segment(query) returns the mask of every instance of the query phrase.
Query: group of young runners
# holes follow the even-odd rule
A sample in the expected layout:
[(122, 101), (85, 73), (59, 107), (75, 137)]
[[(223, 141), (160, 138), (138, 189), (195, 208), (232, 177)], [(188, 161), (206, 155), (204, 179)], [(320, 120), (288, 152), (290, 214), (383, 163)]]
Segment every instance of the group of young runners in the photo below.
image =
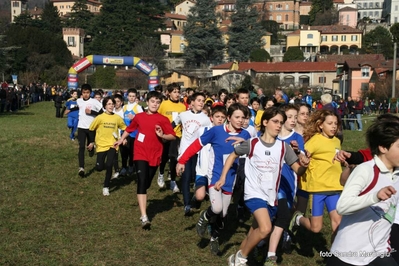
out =
[[(392, 114), (376, 120), (366, 133), (369, 155), (355, 168), (351, 161), (352, 153), (341, 150), (341, 142), (337, 137), (340, 130), (340, 120), (336, 112), (329, 110), (318, 110), (310, 114), (310, 108), (306, 103), (296, 104), (279, 104), (271, 97), (249, 101), (249, 91), (240, 88), (233, 97), (224, 90), (218, 96), (225, 101), (215, 102), (212, 108), (207, 108), (207, 96), (201, 92), (194, 92), (181, 103), (180, 88), (177, 84), (169, 84), (166, 89), (166, 97), (156, 90), (147, 93), (145, 110), (136, 103), (137, 91), (128, 90), (128, 103), (123, 105), (123, 96), (106, 97), (100, 101), (90, 98), (91, 88), (87, 83), (81, 86), (82, 97), (77, 100), (72, 91), (72, 103), (67, 102), (68, 124), (72, 131), (70, 137), (74, 140), (75, 124), (78, 132), (79, 150), (79, 175), (85, 177), (84, 156), (86, 148), (90, 155), (97, 153), (96, 169), (106, 171), (102, 195), (108, 196), (113, 167), (116, 175), (132, 172), (134, 165), (137, 176), (137, 198), (141, 215), (141, 224), (144, 229), (150, 228), (151, 224), (146, 212), (147, 192), (158, 170), (157, 183), (159, 187), (165, 187), (165, 166), (169, 161), (170, 188), (174, 193), (183, 192), (184, 216), (192, 215), (192, 209), (208, 196), (211, 205), (201, 212), (195, 229), (200, 237), (209, 237), (212, 254), (219, 255), (219, 236), (228, 221), (225, 218), (234, 193), (239, 200), (237, 212), (246, 208), (253, 216), (251, 228), (236, 253), (228, 257), (228, 266), (246, 265), (250, 252), (268, 242), (268, 253), (263, 265), (277, 265), (277, 247), (283, 235), (286, 245), (299, 226), (314, 232), (321, 232), (325, 205), (331, 221), (332, 241), (331, 255), (326, 265), (397, 265), (397, 259), (389, 243), (399, 248), (398, 237), (399, 215), (395, 215), (397, 203), (396, 192), (399, 188), (399, 120)], [(122, 171), (118, 167), (118, 149), (122, 156)], [(311, 218), (305, 216), (308, 204), (310, 208)], [(263, 110), (252, 108), (251, 104), (263, 106)], [(195, 189), (192, 197), (190, 185), (193, 180)], [(68, 116), (74, 112), (78, 112), (78, 119)], [(175, 180), (178, 176), (180, 180), (180, 190)]]

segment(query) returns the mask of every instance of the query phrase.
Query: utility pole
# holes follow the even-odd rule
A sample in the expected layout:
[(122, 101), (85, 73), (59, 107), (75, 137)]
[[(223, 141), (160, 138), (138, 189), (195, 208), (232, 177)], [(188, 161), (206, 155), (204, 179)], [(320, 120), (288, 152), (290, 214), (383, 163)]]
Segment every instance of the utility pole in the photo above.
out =
[(343, 74), (343, 88), (342, 93), (342, 97), (345, 101), (345, 91), (346, 87), (345, 89), (346, 83), (346, 79), (345, 81), (346, 77), (346, 72), (344, 69)]
[(392, 87), (392, 98), (395, 98), (395, 94), (396, 80), (396, 65), (397, 49), (397, 44), (398, 43), (394, 42), (394, 51), (393, 66), (393, 70)]

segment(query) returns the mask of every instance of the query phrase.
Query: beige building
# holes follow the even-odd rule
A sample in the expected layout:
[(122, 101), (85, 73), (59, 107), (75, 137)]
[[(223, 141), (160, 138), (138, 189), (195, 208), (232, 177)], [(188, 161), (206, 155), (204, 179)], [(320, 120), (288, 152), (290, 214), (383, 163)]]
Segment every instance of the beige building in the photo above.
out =
[(160, 84), (165, 85), (173, 83), (176, 83), (180, 85), (182, 89), (191, 88), (197, 88), (199, 84), (199, 77), (179, 71), (174, 70), (160, 77)]
[(66, 42), (68, 49), (71, 53), (74, 59), (76, 59), (84, 57), (84, 38), (85, 34), (83, 29), (77, 28), (63, 28), (63, 40)]
[(178, 4), (175, 7), (175, 13), (178, 14), (186, 16), (190, 13), (190, 8), (194, 6), (195, 6), (195, 1), (189, 0), (185, 0), (183, 1), (182, 1)]
[(334, 53), (339, 54), (343, 52), (354, 52), (362, 47), (362, 31), (348, 26), (340, 25), (332, 25), (330, 26), (307, 26), (304, 28), (287, 35), (287, 48), (294, 46), (299, 46), (304, 53), (324, 53)]
[(284, 29), (299, 29), (300, 11), (300, 1), (292, 0), (267, 0), (265, 1), (257, 1), (253, 4), (261, 15), (263, 20), (273, 20), (280, 24), (280, 27)]
[(11, 1), (11, 21), (13, 24), (15, 17), (16, 17), (20, 15), (27, 10), (27, 0), (22, 0), (24, 1)]
[[(76, 1), (60, 0), (50, 0), (57, 9), (60, 15), (60, 16), (64, 16), (68, 13), (70, 13), (72, 12), (72, 8)], [(90, 12), (95, 13), (100, 12), (100, 10), (102, 6), (101, 1), (97, 0), (87, 0), (87, 5), (88, 9)]]

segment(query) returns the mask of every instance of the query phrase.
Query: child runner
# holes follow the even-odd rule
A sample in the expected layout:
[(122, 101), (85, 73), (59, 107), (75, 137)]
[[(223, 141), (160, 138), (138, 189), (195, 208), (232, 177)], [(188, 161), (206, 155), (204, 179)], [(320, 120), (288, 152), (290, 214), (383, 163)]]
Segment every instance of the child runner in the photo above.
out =
[[(190, 98), (188, 102), (191, 107), (191, 110), (180, 113), (177, 117), (172, 123), (172, 127), (176, 128), (175, 127), (180, 124), (182, 127), (182, 136), (179, 149), (179, 155), (182, 155), (185, 150), (200, 136), (199, 131), (201, 128), (210, 126), (211, 122), (208, 116), (202, 112), (204, 106), (205, 94), (197, 92), (189, 96)], [(196, 175), (195, 170), (197, 163), (197, 155), (193, 155), (186, 164), (185, 170), (181, 175), (181, 185), (183, 194), (184, 208), (184, 212), (185, 216), (190, 215), (191, 213), (191, 207), (190, 202), (191, 198), (190, 193), (190, 182), (194, 179)]]
[(331, 249), (332, 257), (327, 261), (327, 266), (374, 265), (389, 266), (398, 265), (390, 254), (398, 250), (392, 250), (389, 240), (392, 224), (396, 218), (395, 214), (398, 202), (399, 178), (399, 124), (395, 121), (377, 121), (367, 129), (366, 138), (374, 159), (361, 164), (355, 168), (347, 181), (337, 204), (337, 212), (343, 216)]
[[(123, 176), (127, 174), (132, 175), (133, 173), (133, 161), (134, 143), (137, 132), (137, 130), (131, 133), (126, 139), (126, 144), (121, 146), (122, 168), (120, 174)], [(137, 93), (136, 89), (133, 88), (128, 90), (127, 94), (127, 98), (128, 102), (127, 104), (123, 106), (123, 118), (126, 126), (128, 126), (136, 114), (143, 112), (142, 107), (136, 103)]]
[[(102, 104), (105, 112), (97, 116), (91, 124), (89, 130), (92, 131), (96, 131), (95, 138), (96, 149), (97, 153), (96, 170), (99, 171), (106, 169), (106, 173), (104, 182), (103, 187), (103, 196), (109, 196), (109, 192), (110, 182), (112, 174), (112, 168), (114, 164), (117, 154), (117, 150), (113, 145), (119, 137), (119, 129), (124, 130), (126, 127), (121, 117), (113, 113), (115, 104), (115, 100), (111, 97), (108, 96), (103, 99)], [(93, 148), (94, 144), (91, 139), (90, 147)], [(94, 134), (90, 135), (93, 136)]]
[[(212, 181), (208, 177), (212, 176), (208, 174), (208, 170), (211, 148), (212, 150), (211, 144), (206, 144), (201, 150), (198, 154), (196, 169), (195, 192), (195, 199), (196, 205), (199, 209), (199, 204), (204, 200), (208, 188), (208, 184)], [(227, 111), (223, 105), (215, 105), (211, 110), (211, 117), (212, 125), (208, 127), (205, 127), (200, 130), (200, 135), (207, 131), (213, 126), (218, 126), (224, 124), (226, 119)]]
[(89, 147), (90, 140), (94, 140), (95, 132), (89, 130), (90, 125), (94, 119), (95, 115), (91, 114), (97, 114), (102, 111), (102, 104), (98, 101), (90, 97), (92, 90), (91, 86), (88, 84), (83, 84), (81, 88), (81, 98), (77, 99), (77, 104), (79, 109), (78, 130), (78, 134), (79, 150), (78, 154), (79, 166), (79, 170), (78, 172), (79, 176), (83, 177), (85, 176), (84, 163), (84, 156), (86, 148), (88, 149), (90, 158), (94, 155), (94, 147)]
[(320, 232), (323, 224), (323, 217), (324, 205), (326, 205), (330, 217), (332, 230), (332, 239), (341, 220), (341, 216), (336, 212), (336, 205), (342, 190), (342, 186), (339, 181), (340, 176), (342, 171), (341, 164), (334, 161), (335, 154), (341, 149), (340, 141), (336, 136), (340, 127), (338, 116), (334, 112), (327, 110), (319, 110), (312, 114), (308, 123), (305, 128), (304, 136), (305, 144), (305, 150), (310, 153), (311, 158), (309, 166), (306, 172), (302, 177), (302, 189), (310, 193), (312, 200), (312, 217), (308, 218), (304, 217), (302, 212), (298, 210), (295, 212), (290, 223), (290, 231), (295, 226), (302, 226), (315, 233)]
[(117, 146), (123, 143), (129, 134), (137, 129), (138, 129), (138, 133), (136, 137), (134, 145), (135, 149), (133, 158), (137, 172), (137, 197), (141, 215), (140, 220), (143, 229), (148, 229), (151, 225), (146, 212), (147, 206), (147, 191), (150, 187), (153, 178), (159, 165), (163, 150), (163, 141), (170, 141), (175, 139), (175, 134), (169, 120), (164, 116), (158, 113), (158, 110), (162, 100), (162, 94), (156, 91), (152, 91), (147, 94), (147, 104), (148, 108), (146, 112), (139, 113), (135, 116), (118, 141), (113, 145)]
[[(291, 210), (293, 207), (297, 186), (297, 176), (290, 166), (284, 163), (282, 168), (280, 186), (278, 192), (278, 207), (274, 223), (274, 227), (270, 237), (267, 258), (264, 266), (268, 266), (277, 265), (277, 257), (276, 255), (277, 249), (280, 239), (284, 231), (284, 240), (288, 240), (288, 235), (287, 231), (289, 226), (291, 215), (292, 215)], [(297, 105), (290, 104), (279, 107), (286, 113), (287, 118), (277, 138), (294, 147), (295, 147), (294, 151), (298, 154), (302, 151), (304, 151), (304, 144), (303, 137), (294, 131), (297, 121), (298, 111), (299, 109)], [(289, 250), (291, 244), (290, 241), (283, 241), (283, 249)]]
[(246, 154), (245, 169), (246, 180), (244, 194), (245, 204), (249, 208), (255, 219), (245, 239), (241, 244), (240, 249), (237, 253), (230, 256), (228, 260), (229, 265), (234, 266), (246, 265), (247, 257), (253, 248), (263, 239), (269, 234), (272, 228), (271, 219), (276, 214), (277, 194), (280, 181), (281, 169), (284, 162), (289, 165), (298, 174), (304, 173), (309, 160), (306, 156), (301, 156), (300, 163), (298, 163), (298, 157), (290, 146), (277, 138), (286, 119), (286, 116), (284, 112), (275, 107), (271, 107), (265, 110), (261, 122), (261, 137), (252, 138), (235, 147), (234, 152), (230, 154), (225, 163), (220, 179), (215, 185), (215, 190), (220, 190), (226, 181), (226, 175), (229, 169), (238, 156)]
[[(157, 182), (159, 187), (165, 187), (164, 176), (164, 170), (167, 162), (170, 161), (169, 166), (169, 171), (171, 180), (170, 185), (170, 189), (175, 193), (179, 193), (180, 191), (176, 183), (176, 172), (175, 172), (177, 161), (179, 145), (180, 145), (180, 139), (182, 135), (181, 129), (181, 125), (179, 125), (174, 128), (176, 135), (176, 139), (172, 141), (164, 143), (162, 158)], [(168, 100), (162, 102), (161, 106), (159, 108), (159, 113), (167, 117), (171, 123), (175, 120), (180, 113), (186, 111), (186, 106), (180, 102), (180, 86), (176, 83), (172, 83), (167, 86)]]
[[(123, 96), (120, 94), (116, 93), (113, 97), (114, 97), (115, 102), (114, 111), (113, 109), (114, 114), (115, 114), (119, 116), (123, 119), (124, 118), (123, 107), (124, 99), (123, 101)], [(112, 178), (118, 178), (120, 173), (118, 162), (119, 153), (117, 149), (117, 152), (115, 156), (114, 164), (114, 168), (115, 172)], [(123, 132), (122, 130), (118, 130), (118, 140)]]
[(65, 115), (68, 115), (67, 121), (67, 125), (69, 129), (71, 129), (70, 139), (73, 141), (75, 140), (75, 133), (77, 130), (78, 123), (79, 109), (77, 103), (77, 98), (78, 94), (76, 90), (72, 90), (71, 93), (71, 98), (67, 100), (66, 105)]
[(219, 245), (218, 238), (219, 232), (223, 227), (223, 222), (221, 218), (225, 218), (229, 206), (234, 185), (237, 166), (237, 162), (231, 164), (228, 170), (226, 181), (222, 189), (218, 191), (214, 189), (215, 183), (219, 180), (224, 162), (227, 157), (234, 149), (233, 144), (236, 140), (226, 140), (232, 136), (239, 137), (245, 139), (250, 139), (249, 133), (242, 129), (243, 122), (249, 111), (248, 107), (235, 103), (230, 106), (227, 113), (228, 124), (213, 127), (207, 131), (190, 145), (179, 159), (176, 169), (178, 173), (184, 171), (185, 163), (201, 149), (207, 144), (211, 144), (210, 158), (214, 158), (209, 163), (209, 169), (212, 171), (208, 171), (210, 181), (208, 186), (211, 205), (208, 209), (201, 212), (199, 220), (196, 226), (197, 233), (203, 238), (207, 229), (208, 220), (218, 225), (212, 226), (213, 230), (210, 245), (211, 251), (214, 255), (219, 253)]

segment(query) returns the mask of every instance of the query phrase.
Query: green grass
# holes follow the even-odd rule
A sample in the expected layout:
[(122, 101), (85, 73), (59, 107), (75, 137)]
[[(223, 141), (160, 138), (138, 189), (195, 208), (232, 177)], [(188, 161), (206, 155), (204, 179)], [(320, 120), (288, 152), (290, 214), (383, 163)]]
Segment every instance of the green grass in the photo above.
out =
[[(33, 104), (24, 110), (14, 113), (0, 114), (0, 167), (1, 171), (0, 188), (0, 255), (0, 265), (196, 265), (226, 265), (226, 258), (237, 250), (250, 226), (251, 218), (243, 225), (236, 223), (234, 213), (229, 211), (227, 228), (221, 236), (221, 256), (217, 257), (210, 254), (207, 241), (199, 239), (195, 231), (195, 224), (199, 216), (197, 211), (192, 217), (183, 217), (182, 194), (173, 195), (170, 190), (159, 190), (155, 179), (149, 191), (148, 213), (152, 223), (152, 231), (143, 231), (140, 226), (139, 213), (136, 196), (136, 185), (135, 178), (126, 178), (114, 182), (110, 197), (102, 197), (102, 185), (105, 173), (94, 171), (84, 180), (77, 176), (78, 165), (77, 158), (78, 144), (69, 140), (69, 131), (66, 126), (66, 119), (55, 119), (55, 110), (51, 102)], [(328, 219), (325, 219), (325, 225), (321, 234), (313, 234), (306, 232), (299, 232), (300, 242), (292, 254), (282, 256), (282, 265), (322, 265), (323, 261), (317, 252), (330, 245), (330, 229)], [(345, 131), (344, 149), (355, 150), (364, 146), (364, 132), (355, 132)], [(95, 158), (86, 157), (86, 171), (95, 167)], [(204, 202), (202, 208), (209, 206), (209, 202)]]

